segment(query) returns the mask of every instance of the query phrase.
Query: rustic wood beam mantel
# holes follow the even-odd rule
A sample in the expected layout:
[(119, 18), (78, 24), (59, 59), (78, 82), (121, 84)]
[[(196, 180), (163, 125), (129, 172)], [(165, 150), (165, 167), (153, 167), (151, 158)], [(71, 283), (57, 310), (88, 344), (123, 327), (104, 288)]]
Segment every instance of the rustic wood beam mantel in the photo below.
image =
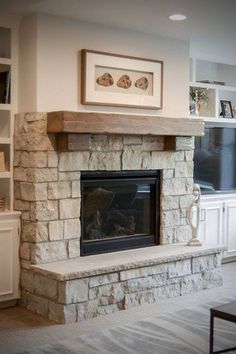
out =
[(141, 116), (101, 113), (78, 112), (62, 111), (52, 112), (47, 114), (47, 133), (57, 133), (57, 151), (69, 151), (86, 150), (89, 146), (89, 136), (92, 134), (105, 134), (134, 135), (164, 136), (164, 150), (176, 150), (176, 136), (199, 136), (203, 135), (204, 129), (204, 125), (203, 121), (186, 118), (171, 118), (151, 116)]
[(200, 136), (204, 134), (204, 123), (202, 120), (190, 118), (173, 118), (153, 116), (145, 116), (102, 113), (79, 112), (61, 111), (47, 113), (47, 132), (50, 133), (97, 134), (110, 134), (133, 135), (169, 136)]

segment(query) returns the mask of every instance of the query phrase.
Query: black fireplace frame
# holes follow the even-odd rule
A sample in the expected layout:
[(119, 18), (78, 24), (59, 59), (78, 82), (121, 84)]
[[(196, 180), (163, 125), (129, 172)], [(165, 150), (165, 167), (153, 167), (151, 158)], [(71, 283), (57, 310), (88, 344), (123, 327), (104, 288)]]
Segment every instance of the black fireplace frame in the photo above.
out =
[(80, 217), (81, 221), (81, 235), (80, 242), (81, 256), (85, 256), (110, 252), (113, 252), (125, 250), (145, 247), (159, 245), (160, 243), (160, 179), (161, 175), (160, 170), (138, 170), (132, 171), (81, 171), (81, 193), (83, 189), (83, 183), (86, 182), (96, 180), (110, 179), (119, 180), (132, 180), (144, 178), (146, 182), (148, 178), (155, 181), (154, 197), (151, 201), (151, 209), (152, 213), (150, 217), (153, 219), (153, 234), (148, 235), (144, 234), (120, 237), (107, 240), (97, 240), (86, 242), (83, 241), (83, 204), (81, 201), (81, 213)]

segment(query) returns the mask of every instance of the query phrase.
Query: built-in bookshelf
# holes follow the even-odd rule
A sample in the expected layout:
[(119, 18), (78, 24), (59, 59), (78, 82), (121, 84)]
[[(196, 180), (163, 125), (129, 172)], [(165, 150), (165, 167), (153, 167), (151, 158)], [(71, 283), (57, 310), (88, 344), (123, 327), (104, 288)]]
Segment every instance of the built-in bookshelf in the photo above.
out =
[(14, 29), (11, 25), (7, 26), (0, 23), (0, 154), (1, 158), (0, 169), (0, 200), (4, 199), (5, 212), (13, 210), (13, 148), (12, 143), (13, 139), (13, 122), (15, 110), (16, 99), (14, 89), (14, 83), (12, 79), (12, 73), (16, 70), (15, 66), (16, 60), (14, 53), (13, 43), (15, 34)]
[[(222, 63), (217, 63), (199, 59), (191, 59), (190, 64), (190, 87), (200, 89), (206, 90), (208, 96), (208, 100), (206, 104), (201, 104), (200, 114), (198, 114), (199, 117), (204, 118), (205, 121), (210, 121), (213, 119), (217, 119), (218, 122), (236, 124), (236, 107), (236, 65), (230, 65)], [(233, 118), (223, 118), (222, 113), (221, 100), (226, 101), (230, 101), (233, 111)], [(193, 115), (196, 113), (194, 111)]]

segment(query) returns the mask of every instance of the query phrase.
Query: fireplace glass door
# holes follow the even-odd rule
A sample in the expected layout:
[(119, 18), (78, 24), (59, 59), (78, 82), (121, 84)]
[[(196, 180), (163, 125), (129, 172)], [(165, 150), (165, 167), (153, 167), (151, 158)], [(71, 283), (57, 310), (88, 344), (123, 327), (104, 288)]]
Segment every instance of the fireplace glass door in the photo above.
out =
[(108, 252), (139, 247), (154, 245), (158, 243), (159, 228), (159, 171), (132, 171), (130, 172), (83, 172), (81, 177), (82, 197), (81, 222), (82, 226), (81, 247), (81, 254), (85, 255)]

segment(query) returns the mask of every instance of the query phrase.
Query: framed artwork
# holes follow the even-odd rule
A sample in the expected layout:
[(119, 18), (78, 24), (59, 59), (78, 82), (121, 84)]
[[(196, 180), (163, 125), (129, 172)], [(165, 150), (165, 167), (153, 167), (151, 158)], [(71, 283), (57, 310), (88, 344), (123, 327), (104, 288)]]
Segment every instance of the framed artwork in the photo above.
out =
[(231, 101), (223, 100), (220, 101), (221, 104), (222, 114), (224, 118), (232, 118), (234, 117), (232, 108)]
[(114, 54), (83, 49), (82, 51), (81, 80), (81, 104), (118, 106), (158, 109), (162, 109), (163, 91), (163, 61), (157, 60), (147, 59)]

